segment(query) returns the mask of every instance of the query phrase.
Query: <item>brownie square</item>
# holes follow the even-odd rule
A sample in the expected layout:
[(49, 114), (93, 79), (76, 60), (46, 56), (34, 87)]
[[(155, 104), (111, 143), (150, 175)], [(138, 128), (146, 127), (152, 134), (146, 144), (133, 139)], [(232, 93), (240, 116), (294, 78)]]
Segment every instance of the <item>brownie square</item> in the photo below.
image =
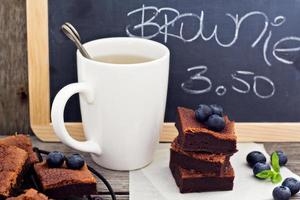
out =
[(86, 164), (79, 170), (68, 169), (65, 165), (60, 168), (49, 168), (46, 162), (45, 162), (35, 164), (34, 169), (38, 179), (41, 187), (44, 193), (51, 198), (57, 199), (72, 196), (83, 197), (81, 196), (85, 195), (97, 194), (96, 187), (96, 180), (90, 171), (88, 169)]
[(195, 170), (199, 172), (206, 173), (210, 173), (208, 172), (214, 173), (218, 175), (223, 175), (225, 171), (226, 166), (228, 165), (229, 159), (231, 155), (215, 154), (208, 153), (204, 152), (192, 152), (184, 151), (177, 142), (176, 138), (171, 145), (170, 154), (170, 164), (180, 165), (179, 166), (185, 169), (191, 170)]
[(234, 122), (229, 120), (227, 116), (224, 117), (226, 125), (223, 131), (218, 132), (208, 129), (206, 125), (197, 121), (193, 110), (181, 107), (177, 107), (177, 117), (176, 126), (179, 132), (178, 141), (184, 151), (204, 151), (212, 153), (227, 154), (232, 154), (237, 151), (236, 146), (236, 138), (235, 131)]
[(203, 173), (197, 172), (193, 170), (188, 170), (184, 169), (177, 165), (170, 164), (170, 168), (173, 175), (176, 183), (181, 193), (201, 192), (210, 191), (222, 191), (231, 190), (233, 189), (234, 173), (233, 169), (230, 164), (226, 169), (225, 173), (221, 176), (217, 176), (216, 174), (212, 173)]
[(30, 188), (32, 189), (28, 189), (25, 193), (20, 195), (16, 197), (12, 197), (6, 199), (8, 200), (48, 200), (48, 197), (41, 193), (40, 194), (37, 190)]
[(22, 134), (17, 134), (19, 135), (10, 136), (0, 139), (0, 144), (4, 144), (8, 145), (15, 146), (26, 151), (28, 154), (29, 155), (28, 162), (27, 164), (31, 166), (32, 165), (37, 162), (38, 162), (38, 160), (37, 156), (33, 150), (32, 145), (32, 143), (30, 137), (26, 135)]
[(11, 146), (0, 144), (0, 178), (1, 176), (0, 183), (0, 199), (4, 199), (11, 195), (14, 191), (14, 190), (18, 188), (22, 180), (23, 175), (28, 157), (28, 153), (25, 151), (21, 149), (14, 146)]

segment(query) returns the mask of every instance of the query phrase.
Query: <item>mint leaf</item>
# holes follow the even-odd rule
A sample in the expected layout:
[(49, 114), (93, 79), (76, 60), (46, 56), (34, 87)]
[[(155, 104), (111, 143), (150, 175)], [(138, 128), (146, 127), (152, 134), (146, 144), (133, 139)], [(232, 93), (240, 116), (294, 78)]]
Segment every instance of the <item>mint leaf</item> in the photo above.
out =
[(261, 172), (257, 174), (256, 173), (256, 177), (263, 179), (272, 178), (274, 176), (274, 172), (271, 170), (265, 170)]
[(271, 179), (272, 183), (278, 183), (282, 181), (282, 178), (280, 174), (278, 173), (274, 173), (274, 174)]
[(272, 168), (273, 168), (275, 172), (280, 172), (279, 158), (277, 152), (273, 152), (271, 156), (271, 160)]

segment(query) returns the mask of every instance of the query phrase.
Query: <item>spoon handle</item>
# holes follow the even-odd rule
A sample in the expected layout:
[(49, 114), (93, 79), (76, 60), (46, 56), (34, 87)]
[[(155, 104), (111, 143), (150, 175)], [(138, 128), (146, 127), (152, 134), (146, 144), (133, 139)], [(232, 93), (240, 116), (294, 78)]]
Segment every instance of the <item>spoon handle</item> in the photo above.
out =
[(89, 59), (93, 58), (88, 54), (88, 53), (84, 47), (83, 47), (81, 43), (79, 34), (78, 33), (74, 27), (69, 23), (64, 23), (61, 28), (62, 30), (69, 39), (73, 41), (83, 56)]
[(78, 39), (78, 38), (75, 37), (74, 40), (75, 38), (75, 44), (83, 56), (89, 59), (93, 58), (88, 54), (88, 53), (84, 47), (83, 47), (81, 43)]

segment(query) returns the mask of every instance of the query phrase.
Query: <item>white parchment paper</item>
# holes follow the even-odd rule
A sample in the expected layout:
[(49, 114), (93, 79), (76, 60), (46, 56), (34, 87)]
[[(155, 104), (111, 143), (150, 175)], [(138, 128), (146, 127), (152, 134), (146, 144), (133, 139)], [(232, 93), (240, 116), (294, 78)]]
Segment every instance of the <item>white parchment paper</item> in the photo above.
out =
[[(277, 185), (265, 180), (261, 181), (253, 177), (252, 170), (246, 163), (246, 156), (250, 151), (257, 150), (265, 154), (268, 159), (269, 157), (262, 144), (248, 143), (242, 143), (237, 145), (239, 150), (231, 159), (231, 163), (235, 171), (234, 191), (216, 192), (190, 193), (184, 195), (180, 193), (171, 173), (168, 167), (169, 159), (169, 152), (170, 144), (159, 144), (153, 162), (148, 166), (140, 170), (130, 172), (129, 186), (130, 200), (197, 200), (201, 199), (210, 200), (233, 200), (237, 199), (248, 200), (272, 200), (272, 191)], [(293, 177), (300, 179), (300, 177), (293, 173), (288, 169), (282, 166), (281, 171), (282, 178)]]

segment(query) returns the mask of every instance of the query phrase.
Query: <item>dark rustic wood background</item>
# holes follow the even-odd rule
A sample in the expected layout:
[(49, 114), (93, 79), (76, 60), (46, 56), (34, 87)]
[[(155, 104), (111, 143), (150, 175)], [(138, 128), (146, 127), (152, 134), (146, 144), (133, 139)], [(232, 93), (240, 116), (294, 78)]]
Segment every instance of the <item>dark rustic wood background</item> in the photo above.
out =
[(3, 135), (11, 134), (15, 132), (29, 132), (29, 117), (28, 94), (27, 62), (26, 26), (26, 0), (0, 0), (0, 134)]

